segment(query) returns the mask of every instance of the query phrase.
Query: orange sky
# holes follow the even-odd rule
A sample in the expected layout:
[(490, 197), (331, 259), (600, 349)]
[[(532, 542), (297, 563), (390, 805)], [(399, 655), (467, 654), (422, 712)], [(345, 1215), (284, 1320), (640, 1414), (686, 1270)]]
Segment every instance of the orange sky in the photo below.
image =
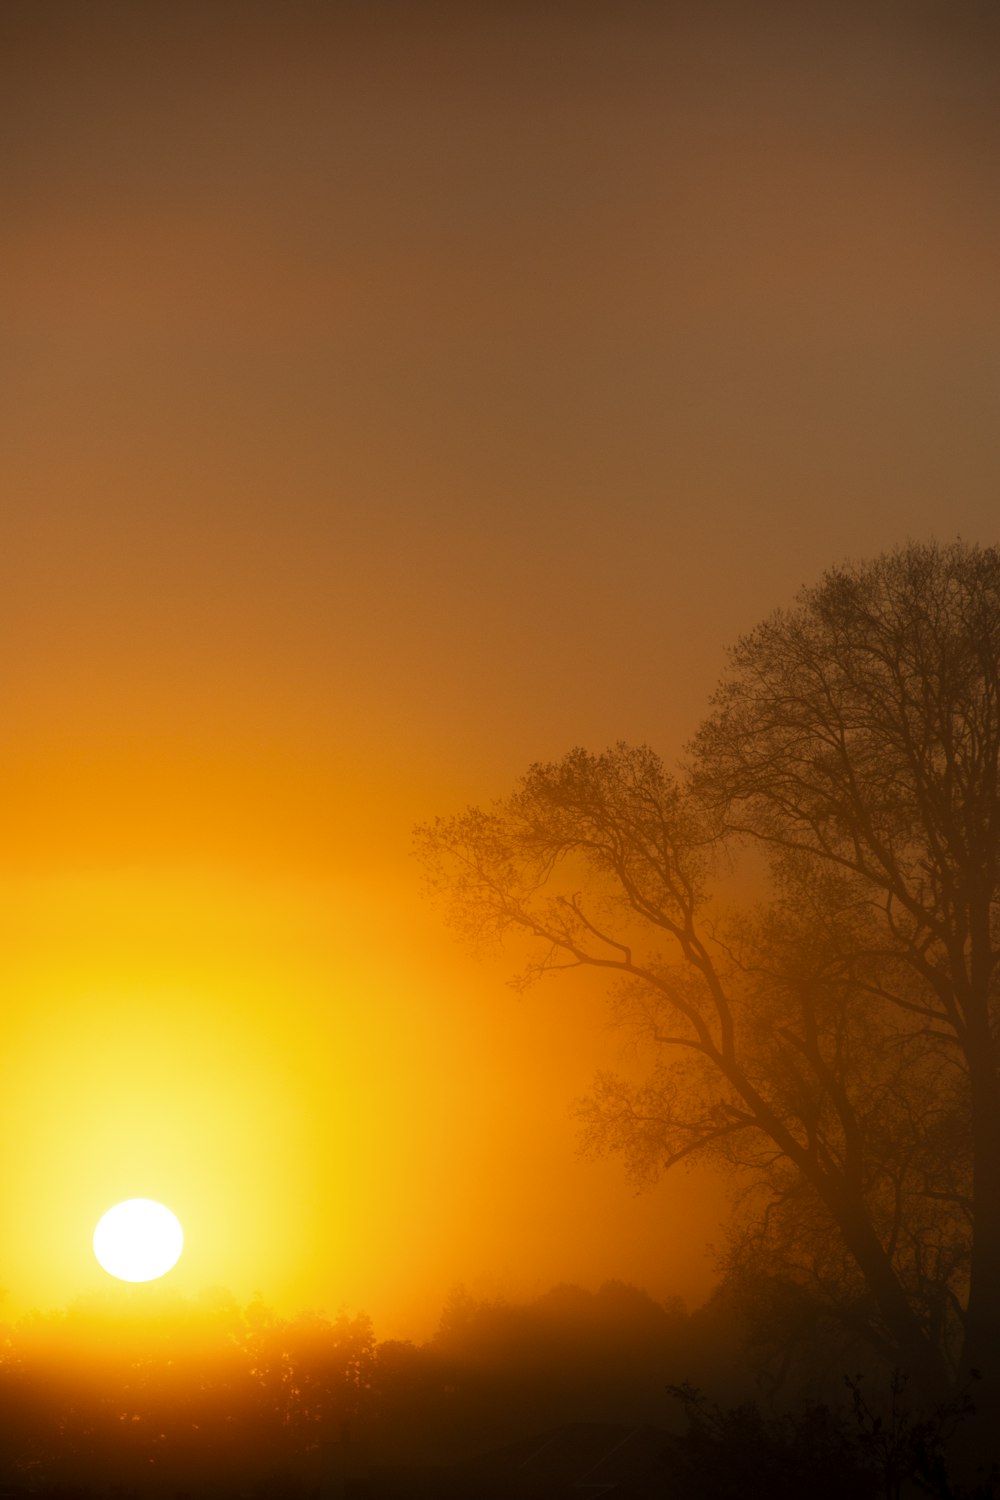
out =
[(92, 1223), (116, 1196), (164, 1196), (185, 1220), (189, 1247), (174, 1277), (283, 1303), (369, 1310), (380, 1333), (427, 1333), (451, 1284), (517, 1295), (616, 1275), (697, 1300), (711, 1282), (703, 1244), (718, 1234), (718, 1193), (695, 1175), (637, 1200), (615, 1166), (577, 1161), (567, 1107), (621, 1044), (605, 1030), (600, 993), (555, 986), (521, 999), (457, 951), (420, 895), (408, 848), (413, 823), (504, 792), (529, 761), (627, 738), (678, 751), (701, 714), (728, 642), (833, 562), (930, 535), (997, 542), (999, 367), (997, 29), (993, 5), (370, 3), (7, 0), (0, 12), (0, 328), (1, 887), (5, 1084), (0, 1101), (0, 1278), (15, 1306), (56, 1304), (99, 1283), (88, 1253)]

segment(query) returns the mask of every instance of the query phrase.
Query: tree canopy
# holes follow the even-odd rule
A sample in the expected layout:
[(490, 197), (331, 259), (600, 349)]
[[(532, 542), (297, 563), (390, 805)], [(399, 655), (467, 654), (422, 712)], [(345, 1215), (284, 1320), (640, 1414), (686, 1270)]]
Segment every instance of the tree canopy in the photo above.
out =
[[(606, 969), (613, 1003), (644, 1049), (649, 1071), (639, 1084), (603, 1073), (581, 1111), (586, 1144), (618, 1152), (641, 1179), (700, 1155), (736, 1168), (743, 1198), (733, 1256), (781, 1270), (908, 1373), (926, 1398), (937, 1400), (977, 1366), (999, 1412), (1000, 1268), (1000, 1082), (997, 1075), (997, 961), (1000, 950), (1000, 550), (956, 545), (910, 545), (867, 564), (837, 568), (741, 640), (682, 769), (673, 775), (652, 748), (620, 744), (599, 755), (577, 748), (558, 762), (532, 765), (509, 798), (431, 823), (417, 833), (432, 885), (457, 930), (475, 943), (520, 940), (523, 985), (559, 969)], [(767, 895), (739, 912), (722, 902), (717, 875), (747, 842), (766, 856)]]

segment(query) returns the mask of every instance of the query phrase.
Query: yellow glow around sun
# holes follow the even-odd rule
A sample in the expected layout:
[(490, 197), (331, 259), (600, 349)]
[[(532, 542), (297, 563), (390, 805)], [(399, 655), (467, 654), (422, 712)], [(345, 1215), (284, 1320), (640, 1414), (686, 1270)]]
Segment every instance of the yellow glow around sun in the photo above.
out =
[(95, 1257), (106, 1272), (120, 1280), (138, 1282), (154, 1280), (166, 1274), (177, 1263), (183, 1248), (183, 1232), (179, 1220), (165, 1205), (149, 1199), (131, 1199), (119, 1203), (105, 1213), (94, 1230), (93, 1245)]

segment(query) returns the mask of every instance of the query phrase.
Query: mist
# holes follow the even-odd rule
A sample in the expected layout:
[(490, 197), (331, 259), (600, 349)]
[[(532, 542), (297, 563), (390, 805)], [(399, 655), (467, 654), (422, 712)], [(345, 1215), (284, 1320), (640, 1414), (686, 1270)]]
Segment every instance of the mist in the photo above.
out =
[[(0, 1099), (0, 1284), (5, 1290), (6, 1483), (27, 1493), (130, 1493), (374, 1486), (394, 1463), (445, 1493), (466, 1461), (572, 1428), (558, 1473), (520, 1449), (540, 1497), (636, 1431), (634, 1485), (674, 1468), (718, 1498), (757, 1444), (768, 1492), (821, 1490), (800, 1464), (809, 1433), (840, 1488), (878, 1493), (872, 1427), (903, 1402), (913, 1475), (932, 1486), (930, 1453), (971, 1492), (996, 1458), (985, 1430), (1000, 1409), (1000, 1249), (996, 986), (997, 16), (990, 5), (574, 3), (218, 0), (7, 0), (0, 8), (0, 317), (0, 945), (5, 1073)], [(163, 1280), (123, 1301), (92, 1253), (93, 1228), (110, 1206), (137, 1196), (164, 1202), (184, 1226), (184, 1253)], [(363, 1445), (363, 1472), (333, 1474), (334, 1444)]]

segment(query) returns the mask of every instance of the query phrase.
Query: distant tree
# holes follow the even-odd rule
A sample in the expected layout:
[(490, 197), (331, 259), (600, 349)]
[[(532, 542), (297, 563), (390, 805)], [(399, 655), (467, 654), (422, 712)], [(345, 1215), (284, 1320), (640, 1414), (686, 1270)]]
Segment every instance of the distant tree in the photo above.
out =
[(142, 1303), (120, 1298), (80, 1300), (64, 1313), (28, 1316), (0, 1340), (0, 1485), (41, 1494), (208, 1493), (219, 1496), (270, 1493), (292, 1496), (317, 1484), (325, 1445), (341, 1436), (346, 1424), (362, 1426), (367, 1417), (377, 1363), (377, 1348), (368, 1317), (340, 1315), (331, 1321), (315, 1313), (284, 1321), (257, 1301), (242, 1311), (227, 1293), (191, 1301), (165, 1295)]
[[(1000, 1416), (1000, 1081), (997, 1074), (997, 961), (1000, 950), (1000, 550), (956, 546), (909, 546), (864, 566), (839, 568), (739, 642), (683, 776), (673, 777), (651, 749), (622, 744), (598, 756), (577, 748), (557, 763), (533, 765), (509, 799), (428, 825), (417, 832), (434, 890), (458, 931), (475, 944), (526, 939), (521, 986), (561, 969), (604, 969), (619, 1018), (648, 1050), (649, 1076), (639, 1085), (603, 1074), (582, 1113), (586, 1143), (622, 1154), (633, 1174), (647, 1179), (683, 1160), (710, 1157), (736, 1168), (743, 1199), (740, 1254), (800, 1280), (904, 1370), (927, 1402), (939, 1402), (973, 1366), (996, 1373), (981, 1388)], [(724, 913), (712, 880), (745, 839), (767, 853), (771, 888), (766, 904), (737, 918)]]
[(578, 1420), (658, 1424), (664, 1416), (664, 1381), (689, 1373), (687, 1316), (676, 1303), (666, 1308), (635, 1287), (609, 1281), (595, 1293), (564, 1283), (529, 1303), (511, 1303), (502, 1299), (477, 1301), (461, 1293), (453, 1294), (444, 1310), (438, 1331), (428, 1350), (440, 1359), (452, 1391), (453, 1432), (472, 1435), (472, 1449), (485, 1447), (484, 1436), (497, 1444)]

